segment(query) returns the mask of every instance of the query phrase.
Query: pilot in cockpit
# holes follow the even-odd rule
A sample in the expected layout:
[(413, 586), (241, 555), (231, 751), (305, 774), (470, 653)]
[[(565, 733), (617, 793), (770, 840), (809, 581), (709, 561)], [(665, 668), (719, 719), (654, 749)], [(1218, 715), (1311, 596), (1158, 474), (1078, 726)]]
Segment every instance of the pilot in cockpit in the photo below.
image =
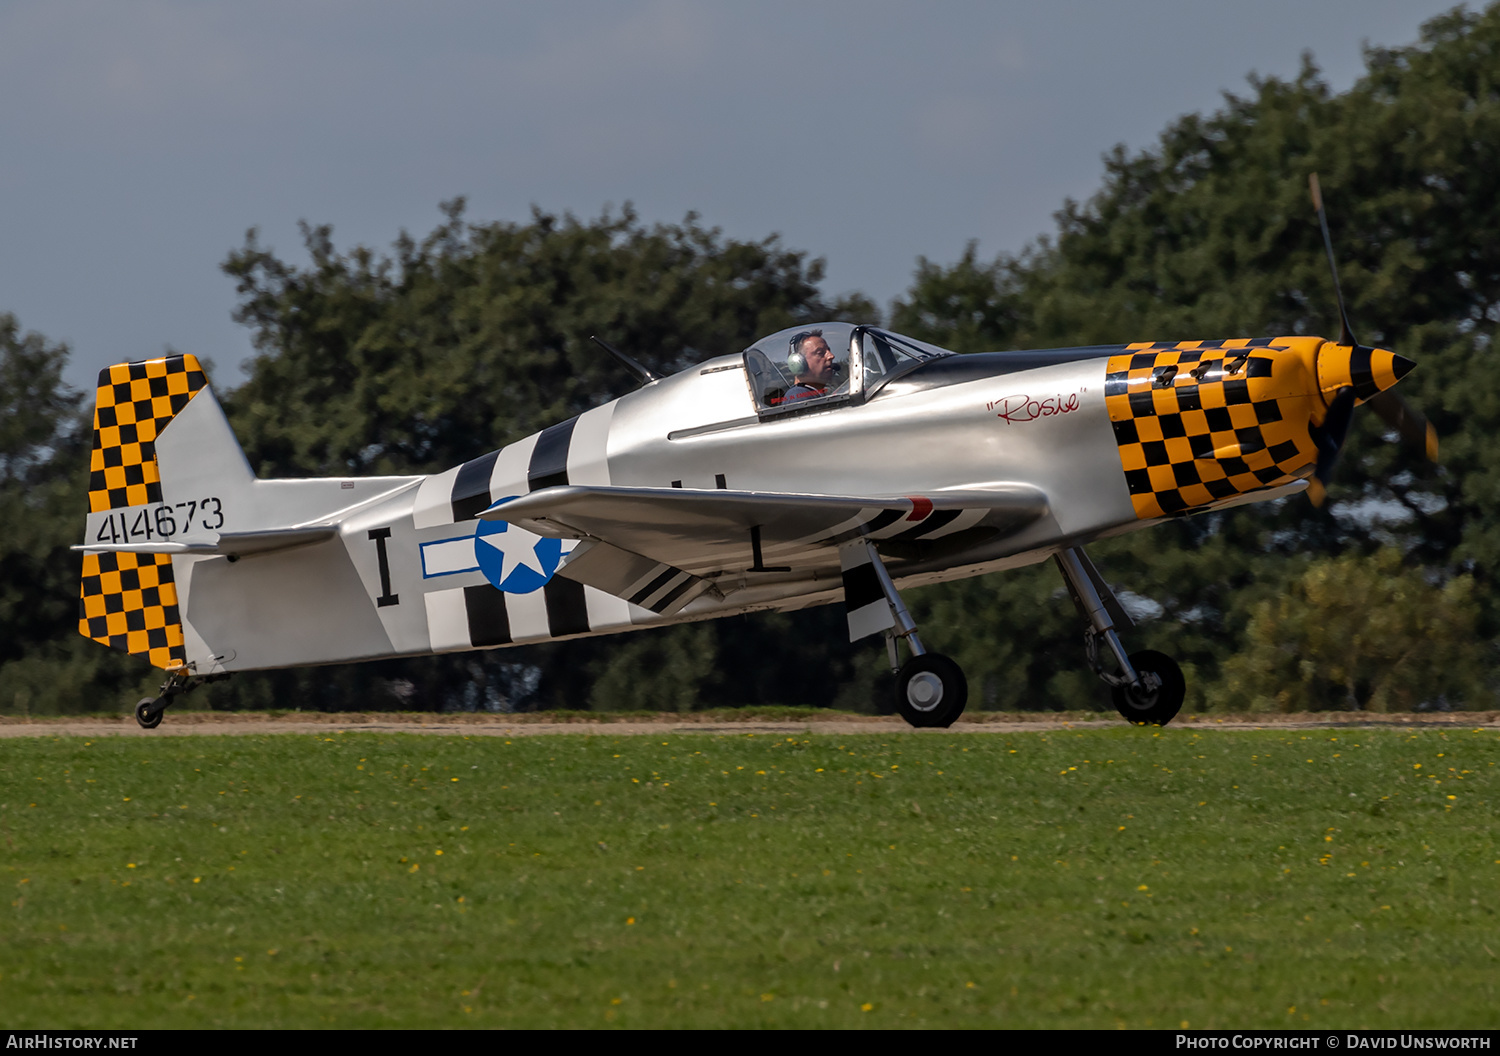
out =
[(794, 384), (785, 394), (783, 402), (788, 402), (827, 395), (835, 370), (835, 356), (823, 337), (821, 328), (798, 332), (790, 341), (787, 363), (788, 370), (793, 374)]

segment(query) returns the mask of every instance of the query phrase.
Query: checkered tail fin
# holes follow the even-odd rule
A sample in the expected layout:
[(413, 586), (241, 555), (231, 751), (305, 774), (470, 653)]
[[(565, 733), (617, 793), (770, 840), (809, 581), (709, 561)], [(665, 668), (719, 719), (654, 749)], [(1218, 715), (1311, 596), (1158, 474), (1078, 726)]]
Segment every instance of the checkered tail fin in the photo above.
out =
[[(205, 375), (194, 355), (176, 355), (107, 367), (99, 375), (94, 414), (89, 493), (89, 515), (110, 514), (122, 521), (136, 516), (149, 524), (163, 500), (161, 478), (156, 456), (156, 439), (188, 404), (208, 388)], [(156, 667), (172, 670), (185, 664), (184, 638), (170, 554), (121, 551), (84, 554), (79, 630), (82, 635), (117, 649), (146, 657)], [(241, 466), (245, 460), (232, 441)]]

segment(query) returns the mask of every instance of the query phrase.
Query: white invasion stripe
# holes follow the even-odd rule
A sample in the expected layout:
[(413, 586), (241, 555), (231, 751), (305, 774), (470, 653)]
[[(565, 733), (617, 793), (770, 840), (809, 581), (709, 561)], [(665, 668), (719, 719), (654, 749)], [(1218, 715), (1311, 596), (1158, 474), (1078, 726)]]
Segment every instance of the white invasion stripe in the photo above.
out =
[(675, 615), (698, 598), (707, 592), (709, 585), (705, 580), (690, 581), (686, 589), (679, 594), (663, 607), (663, 613)]
[(585, 585), (584, 593), (590, 629), (594, 631), (618, 627), (628, 627), (632, 623), (629, 603), (622, 598), (618, 598), (596, 588)]
[(475, 570), (479, 566), (475, 554), (475, 540), (472, 536), (420, 544), (421, 558), (424, 579), (439, 576)]
[(867, 636), (888, 630), (894, 626), (895, 622), (890, 607), (883, 598), (867, 604), (847, 614), (850, 641), (855, 642)]
[(539, 589), (525, 594), (504, 594), (512, 642), (519, 642), (551, 638), (544, 589)]
[(885, 539), (919, 527), (931, 518), (931, 514), (919, 521), (910, 521), (909, 514), (903, 516), (891, 524), (868, 534), (869, 539)]
[(925, 540), (932, 540), (970, 528), (979, 522), (989, 511), (984, 509), (977, 510), (964, 510), (953, 520), (946, 525), (928, 535), (921, 537)]
[(452, 508), (452, 491), (460, 467), (455, 467), (442, 473), (426, 477), (419, 487), (413, 510), (413, 527), (420, 529), (453, 523)]
[(648, 572), (621, 591), (621, 596), (628, 599), (634, 597), (647, 586), (670, 569), (668, 565), (658, 563)]
[[(855, 529), (873, 519), (886, 507), (872, 506), (862, 509), (854, 515), (841, 522), (784, 544), (777, 544), (778, 549), (789, 545), (800, 550), (810, 544), (830, 539)], [(892, 499), (893, 506), (905, 500)]]
[(462, 588), (428, 592), (424, 597), (431, 652), (438, 653), (472, 648), (464, 592)]
[(862, 539), (853, 539), (845, 542), (839, 546), (840, 565), (843, 572), (847, 572), (854, 568), (874, 563), (868, 548)]
[(604, 405), (591, 409), (580, 416), (575, 424), (569, 446), (566, 469), (569, 485), (607, 486), (611, 484), (606, 455), (608, 434), (616, 403), (612, 401)]
[(641, 599), (641, 603), (647, 607), (656, 608), (662, 600), (682, 586), (692, 578), (689, 573), (679, 571), (674, 574), (663, 584), (646, 597)]
[(539, 434), (533, 434), (502, 449), (497, 458), (490, 477), (489, 489), (492, 502), (513, 496), (524, 495), (530, 491), (527, 482), (529, 465)]

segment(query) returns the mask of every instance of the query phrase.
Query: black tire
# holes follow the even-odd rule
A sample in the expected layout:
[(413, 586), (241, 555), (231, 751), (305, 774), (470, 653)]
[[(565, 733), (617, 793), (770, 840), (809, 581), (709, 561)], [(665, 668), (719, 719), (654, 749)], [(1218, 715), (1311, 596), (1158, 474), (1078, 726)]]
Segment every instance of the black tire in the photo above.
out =
[(962, 671), (954, 661), (940, 654), (928, 653), (911, 658), (901, 669), (896, 679), (895, 703), (897, 711), (911, 726), (925, 728), (947, 728), (963, 713), (967, 698), (967, 683)]
[(163, 710), (152, 711), (152, 705), (156, 703), (155, 698), (146, 698), (139, 701), (135, 709), (135, 716), (139, 725), (144, 729), (153, 729), (160, 725), (163, 715)]
[(1152, 650), (1146, 650), (1130, 655), (1130, 661), (1138, 674), (1153, 673), (1160, 679), (1160, 686), (1152, 692), (1143, 694), (1129, 686), (1115, 686), (1112, 693), (1114, 705), (1122, 716), (1132, 723), (1161, 726), (1168, 724), (1179, 712), (1185, 696), (1185, 681), (1179, 665), (1168, 655)]

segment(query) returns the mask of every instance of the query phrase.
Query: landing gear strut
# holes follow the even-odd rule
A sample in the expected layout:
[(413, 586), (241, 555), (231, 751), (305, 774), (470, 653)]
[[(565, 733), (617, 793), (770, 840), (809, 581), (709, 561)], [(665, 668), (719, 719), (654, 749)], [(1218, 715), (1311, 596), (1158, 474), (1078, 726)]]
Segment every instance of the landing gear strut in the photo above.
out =
[[(1134, 625), (1081, 548), (1070, 548), (1056, 553), (1055, 558), (1077, 606), (1090, 623), (1085, 635), (1085, 651), (1090, 667), (1112, 690), (1113, 703), (1122, 716), (1135, 724), (1166, 725), (1180, 710), (1185, 694), (1185, 681), (1179, 667), (1170, 656), (1149, 650), (1127, 655), (1115, 629), (1117, 623), (1128, 629)], [(1119, 671), (1111, 670), (1111, 659)]]
[(226, 673), (197, 677), (190, 674), (187, 667), (168, 672), (167, 680), (162, 684), (158, 697), (144, 698), (137, 703), (134, 714), (139, 725), (144, 729), (155, 729), (161, 723), (165, 709), (171, 704), (174, 697), (190, 691), (205, 682), (218, 681), (228, 677)]
[[(948, 657), (927, 651), (920, 640), (915, 623), (911, 617), (873, 544), (865, 541), (870, 561), (894, 620), (894, 626), (884, 632), (892, 671), (896, 674), (895, 701), (897, 712), (913, 727), (944, 728), (951, 726), (963, 712), (967, 699), (967, 683), (960, 667)], [(904, 641), (911, 655), (903, 665), (899, 660), (898, 639)]]

